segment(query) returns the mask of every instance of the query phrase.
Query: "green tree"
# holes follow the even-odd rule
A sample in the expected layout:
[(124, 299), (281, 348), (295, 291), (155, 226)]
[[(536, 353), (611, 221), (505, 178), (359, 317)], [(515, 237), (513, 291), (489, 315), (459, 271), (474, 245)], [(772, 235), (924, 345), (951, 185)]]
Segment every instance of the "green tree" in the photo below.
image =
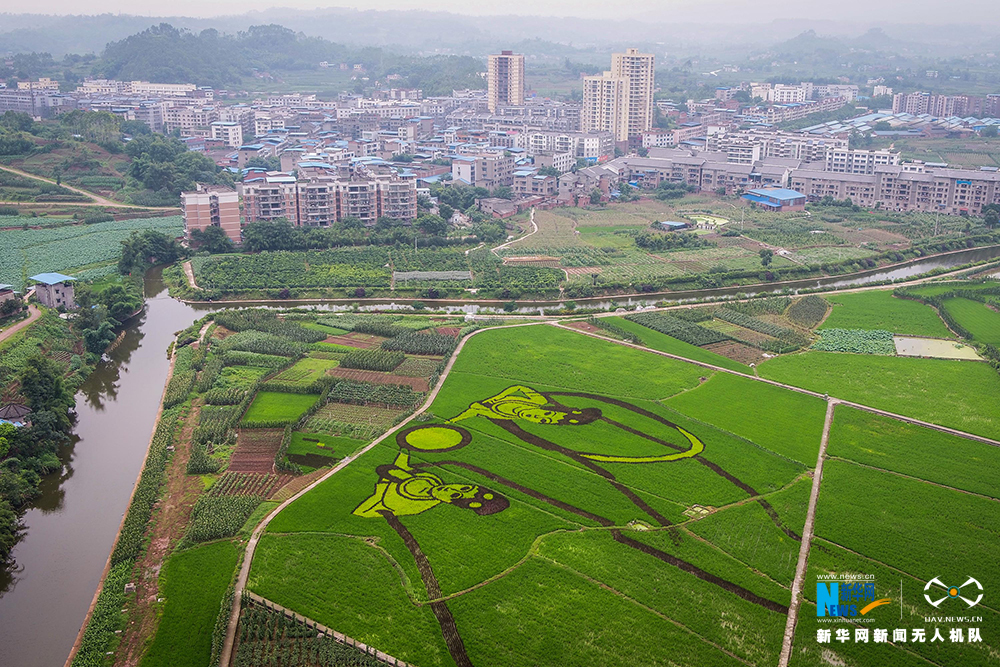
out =
[(998, 127), (995, 125), (990, 125), (983, 128), (980, 132), (980, 136), (986, 138), (994, 138), (998, 136)]
[(213, 254), (234, 252), (234, 245), (224, 230), (220, 227), (212, 225), (203, 230), (193, 230), (191, 234), (192, 241), (201, 249)]
[(18, 378), (21, 385), (21, 394), (27, 399), (27, 403), (33, 412), (50, 411), (66, 423), (67, 429), (69, 425), (68, 411), (74, 404), (73, 396), (64, 383), (61, 369), (56, 362), (41, 355), (34, 355), (27, 360)]
[(493, 197), (505, 199), (509, 200), (514, 198), (514, 194), (513, 190), (510, 186), (502, 185), (494, 189), (492, 193), (491, 193)]
[(762, 266), (767, 267), (772, 263), (774, 252), (770, 249), (762, 249), (759, 253), (760, 258)]
[(273, 221), (259, 221), (248, 224), (243, 231), (243, 242), (242, 246), (245, 251), (253, 252), (283, 250), (294, 250), (298, 245), (295, 230), (286, 219), (278, 219)]
[(601, 203), (602, 195), (601, 191), (596, 187), (592, 189), (592, 190), (589, 196), (589, 200), (591, 205), (598, 205)]
[(439, 215), (421, 215), (416, 222), (417, 227), (425, 234), (429, 236), (443, 236), (447, 234), (448, 228), (448, 223)]
[(147, 268), (156, 263), (173, 263), (182, 253), (182, 249), (175, 239), (155, 230), (144, 230), (131, 233), (129, 237), (122, 241), (122, 250), (118, 265), (119, 272), (124, 275), (143, 272)]

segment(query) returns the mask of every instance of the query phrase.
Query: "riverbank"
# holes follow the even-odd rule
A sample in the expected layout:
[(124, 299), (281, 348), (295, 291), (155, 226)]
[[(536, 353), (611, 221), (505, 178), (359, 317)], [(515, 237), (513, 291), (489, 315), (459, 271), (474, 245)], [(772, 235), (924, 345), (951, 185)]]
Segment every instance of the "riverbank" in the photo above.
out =
[(325, 298), (280, 300), (265, 298), (232, 299), (209, 301), (178, 297), (180, 301), (194, 307), (233, 307), (262, 305), (292, 307), (300, 305), (363, 306), (401, 306), (409, 308), (414, 304), (420, 304), (430, 310), (466, 310), (470, 312), (483, 308), (514, 314), (525, 314), (547, 309), (557, 309), (570, 300), (579, 307), (613, 308), (620, 305), (652, 305), (661, 302), (705, 302), (724, 299), (738, 295), (745, 296), (784, 292), (797, 294), (835, 292), (862, 286), (872, 289), (885, 286), (899, 285), (902, 280), (930, 279), (971, 268), (977, 264), (988, 263), (1000, 256), (1000, 244), (988, 247), (958, 250), (919, 258), (851, 274), (769, 283), (691, 290), (642, 293), (638, 292), (570, 299), (547, 300), (517, 299), (515, 311), (507, 311), (506, 307), (512, 300), (484, 299), (427, 299), (404, 297), (394, 298)]

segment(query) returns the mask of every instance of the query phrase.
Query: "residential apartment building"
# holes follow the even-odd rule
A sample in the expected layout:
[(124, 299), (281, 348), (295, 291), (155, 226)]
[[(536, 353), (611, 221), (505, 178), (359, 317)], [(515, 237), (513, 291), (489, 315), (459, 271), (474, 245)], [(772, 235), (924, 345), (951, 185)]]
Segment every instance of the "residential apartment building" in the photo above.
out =
[(555, 195), (558, 189), (558, 179), (550, 175), (539, 175), (537, 170), (531, 169), (515, 171), (513, 177), (513, 183), (512, 187), (514, 192), (522, 196), (537, 196), (550, 197)]
[(611, 132), (617, 142), (627, 142), (629, 135), (629, 79), (614, 75), (608, 71), (600, 75), (588, 76), (583, 78), (583, 105), (581, 111), (581, 130), (585, 132)]
[(627, 132), (629, 138), (638, 137), (640, 133), (651, 128), (653, 123), (653, 93), (655, 86), (655, 58), (653, 54), (644, 54), (633, 48), (628, 48), (625, 53), (612, 53), (612, 76), (622, 77), (628, 79), (628, 91)]
[(923, 164), (877, 166), (872, 174), (846, 174), (800, 169), (791, 174), (789, 186), (815, 200), (829, 195), (838, 199), (850, 198), (856, 205), (894, 211), (935, 211), (948, 214), (967, 214), (978, 215), (985, 204), (1000, 204), (1000, 172), (928, 167)]
[(18, 81), (17, 86), (17, 90), (38, 91), (59, 91), (59, 83), (56, 81), (46, 77), (42, 77), (35, 81)]
[(362, 169), (348, 175), (322, 170), (306, 174), (301, 181), (287, 174), (271, 172), (243, 183), (244, 211), (247, 222), (285, 217), (294, 225), (317, 226), (328, 226), (349, 217), (358, 219), (368, 226), (373, 226), (381, 216), (411, 222), (417, 218), (417, 202), (416, 179), (411, 175), (401, 175), (391, 170), (381, 171)]
[(514, 159), (510, 154), (496, 152), (477, 155), (470, 155), (455, 157), (452, 162), (452, 178), (455, 183), (459, 182), (476, 187), (483, 187), (491, 191), (500, 186), (509, 186), (513, 184)]
[(611, 70), (599, 75), (585, 77), (583, 81), (583, 106), (581, 110), (581, 130), (586, 131), (605, 131), (615, 133), (616, 141), (623, 142), (639, 137), (641, 133), (651, 128), (653, 119), (653, 92), (655, 85), (655, 58), (653, 54), (643, 54), (631, 48), (624, 53), (613, 53)]
[(520, 147), (525, 149), (529, 155), (548, 152), (563, 153), (569, 153), (575, 159), (583, 159), (592, 163), (603, 162), (613, 158), (616, 138), (612, 132), (601, 131), (585, 132), (557, 132), (534, 131), (521, 134), (523, 142)]
[(178, 131), (182, 137), (196, 136), (211, 137), (211, 124), (219, 119), (219, 112), (213, 107), (198, 107), (175, 106), (164, 109), (164, 125), (168, 133)]
[(896, 165), (900, 164), (900, 155), (886, 149), (876, 150), (864, 149), (834, 148), (826, 152), (825, 161), (825, 172), (860, 174), (873, 174), (877, 166)]
[(501, 106), (520, 106), (524, 104), (524, 90), (525, 86), (524, 67), (524, 54), (515, 54), (511, 51), (505, 50), (498, 54), (488, 55), (487, 84), (487, 95), (488, 107), (491, 113), (496, 113)]
[(545, 152), (539, 152), (534, 155), (534, 163), (536, 167), (550, 167), (556, 169), (561, 173), (565, 173), (571, 170), (576, 163), (576, 160), (570, 152), (559, 152), (547, 151)]
[(225, 142), (226, 145), (234, 148), (238, 148), (243, 145), (243, 126), (235, 121), (213, 121), (210, 126), (211, 130), (211, 138), (217, 140)]
[(241, 222), (238, 192), (230, 188), (212, 185), (206, 186), (200, 185), (196, 191), (181, 193), (181, 205), (184, 224), (184, 237), (190, 241), (192, 232), (196, 230), (204, 230), (211, 226), (220, 227), (233, 243), (241, 243)]
[(294, 225), (299, 225), (298, 191), (296, 178), (292, 175), (279, 172), (266, 172), (247, 176), (242, 185), (244, 215), (246, 222), (269, 221), (284, 218)]

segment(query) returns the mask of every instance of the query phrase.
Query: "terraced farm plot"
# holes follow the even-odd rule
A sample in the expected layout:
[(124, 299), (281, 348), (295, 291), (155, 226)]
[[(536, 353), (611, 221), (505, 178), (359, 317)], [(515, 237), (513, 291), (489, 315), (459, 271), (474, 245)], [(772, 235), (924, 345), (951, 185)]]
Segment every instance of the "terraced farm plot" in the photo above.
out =
[(382, 432), (391, 426), (406, 412), (400, 409), (338, 403), (331, 402), (321, 408), (317, 412), (306, 424), (305, 429), (333, 435), (340, 435), (343, 431), (338, 425), (343, 424), (354, 425), (377, 432)]
[(290, 422), (296, 419), (317, 401), (318, 397), (314, 395), (264, 391), (257, 394), (243, 418), (243, 422)]
[(428, 391), (428, 379), (424, 377), (417, 377), (371, 371), (343, 368), (335, 368), (328, 371), (329, 375), (340, 378), (357, 381), (388, 385), (407, 385), (415, 391), (422, 392)]
[(948, 338), (952, 335), (934, 309), (916, 301), (894, 297), (889, 290), (872, 290), (843, 294), (832, 294), (825, 297), (832, 304), (832, 309), (824, 322), (820, 325), (820, 329), (853, 329), (886, 330), (896, 334), (924, 336), (938, 338)]
[(291, 367), (283, 371), (274, 378), (276, 381), (307, 386), (324, 376), (329, 370), (337, 367), (339, 362), (335, 360), (328, 360), (317, 358), (307, 358), (297, 362)]
[(284, 431), (280, 429), (240, 429), (238, 435), (237, 446), (232, 455), (228, 468), (229, 473), (272, 473), (274, 469), (274, 459), (279, 449)]
[(761, 376), (833, 396), (983, 436), (1000, 439), (1000, 420), (996, 408), (1000, 395), (1000, 375), (986, 364), (977, 362), (868, 355), (842, 354), (811, 351), (792, 355), (784, 355), (761, 363), (757, 369)]
[(864, 248), (835, 246), (833, 247), (812, 247), (800, 248), (791, 253), (790, 258), (802, 264), (813, 265), (870, 257), (875, 255), (876, 251)]
[(959, 324), (971, 333), (975, 341), (1000, 346), (1000, 312), (983, 303), (963, 298), (950, 298), (943, 301), (943, 306)]

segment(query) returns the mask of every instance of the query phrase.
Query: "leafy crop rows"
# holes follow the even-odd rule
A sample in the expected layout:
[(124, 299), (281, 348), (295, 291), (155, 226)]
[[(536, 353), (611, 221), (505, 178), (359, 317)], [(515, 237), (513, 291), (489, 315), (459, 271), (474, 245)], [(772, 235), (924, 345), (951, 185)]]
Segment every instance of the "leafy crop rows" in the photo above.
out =
[(180, 216), (149, 218), (109, 222), (87, 225), (71, 225), (53, 228), (5, 231), (0, 233), (0, 283), (14, 284), (15, 289), (21, 289), (23, 277), (43, 272), (58, 271), (64, 273), (73, 268), (117, 260), (121, 250), (121, 242), (136, 230), (155, 229), (171, 236), (179, 235), (182, 231), (182, 222)]
[(448, 356), (456, 347), (456, 339), (452, 336), (428, 333), (408, 332), (383, 342), (381, 346), (383, 350), (392, 351), (399, 351), (412, 354)]
[(138, 557), (142, 547), (146, 526), (151, 514), (153, 505), (157, 499), (169, 453), (167, 447), (172, 444), (174, 430), (178, 419), (178, 409), (168, 409), (163, 412), (151, 441), (147, 459), (122, 526), (118, 540), (110, 558), (112, 566), (131, 561)]
[(756, 332), (775, 337), (788, 344), (798, 347), (805, 345), (808, 341), (804, 336), (796, 331), (782, 327), (730, 309), (726, 307), (718, 310), (714, 314), (716, 318)]
[(344, 403), (364, 405), (374, 405), (412, 408), (418, 404), (423, 395), (406, 385), (387, 385), (343, 380), (332, 387), (328, 395), (329, 401)]
[(262, 501), (262, 496), (250, 495), (202, 495), (196, 503), (192, 511), (190, 524), (186, 534), (187, 539), (196, 542), (203, 542), (235, 535)]
[(816, 350), (861, 354), (896, 355), (892, 332), (881, 330), (842, 329), (824, 329), (819, 332), (822, 337), (811, 347)]
[(253, 366), (265, 368), (279, 368), (290, 363), (288, 357), (266, 354), (233, 350), (223, 352), (223, 362), (225, 366)]
[(225, 351), (235, 350), (260, 354), (290, 357), (297, 357), (305, 351), (305, 345), (288, 340), (282, 336), (253, 330), (248, 330), (231, 335), (219, 344), (219, 349)]
[(261, 667), (265, 666), (300, 667), (383, 667), (384, 663), (362, 653), (354, 648), (343, 645), (330, 638), (317, 636), (316, 630), (288, 618), (282, 614), (253, 605), (247, 605), (241, 617), (239, 627), (239, 647), (234, 659), (234, 667)]
[(351, 247), (319, 251), (295, 252), (266, 252), (255, 255), (228, 256), (212, 258), (202, 264), (197, 277), (198, 283), (205, 287), (228, 290), (283, 288), (336, 287), (390, 287), (391, 271), (386, 265), (390, 262), (389, 253), (384, 249), (372, 247), (362, 248)]
[(818, 325), (823, 319), (830, 305), (821, 297), (814, 295), (807, 295), (792, 304), (787, 311), (787, 317), (794, 323), (804, 327), (812, 329)]
[(339, 364), (343, 368), (387, 372), (391, 371), (401, 364), (405, 358), (405, 354), (401, 352), (392, 352), (374, 349), (360, 350), (346, 354)]
[(321, 341), (327, 337), (325, 333), (305, 328), (295, 323), (279, 319), (273, 311), (261, 309), (246, 309), (242, 310), (226, 310), (215, 314), (215, 323), (235, 332), (254, 330), (271, 334), (302, 343), (311, 343)]
[(728, 340), (729, 337), (722, 333), (661, 313), (635, 313), (637, 314), (626, 315), (625, 319), (697, 346), (701, 346)]

